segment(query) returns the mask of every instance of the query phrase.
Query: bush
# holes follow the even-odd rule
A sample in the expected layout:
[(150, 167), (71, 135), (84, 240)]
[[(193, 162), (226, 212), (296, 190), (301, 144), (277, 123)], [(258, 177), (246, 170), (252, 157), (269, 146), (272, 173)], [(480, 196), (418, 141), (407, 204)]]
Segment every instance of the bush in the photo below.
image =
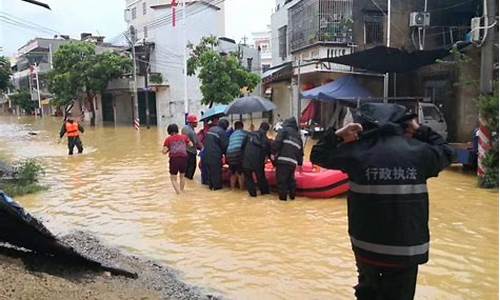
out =
[(481, 118), (486, 122), (492, 137), (491, 144), (492, 147), (483, 160), (483, 164), (486, 168), (486, 173), (484, 177), (480, 178), (479, 186), (486, 188), (494, 188), (499, 186), (499, 179), (498, 175), (499, 169), (499, 144), (498, 137), (499, 115), (498, 116), (499, 95), (498, 84), (495, 82), (495, 89), (493, 95), (483, 95), (478, 98), (478, 106)]
[(14, 170), (14, 179), (10, 180), (0, 180), (0, 190), (3, 190), (7, 194), (11, 196), (17, 196), (39, 192), (48, 189), (44, 186), (39, 184), (38, 181), (40, 175), (44, 174), (44, 169), (36, 160), (30, 159), (19, 162), (15, 165)]
[(33, 183), (38, 182), (38, 177), (42, 174), (44, 174), (44, 169), (36, 160), (30, 159), (21, 162), (15, 167), (16, 173), (16, 180), (21, 184), (29, 184)]

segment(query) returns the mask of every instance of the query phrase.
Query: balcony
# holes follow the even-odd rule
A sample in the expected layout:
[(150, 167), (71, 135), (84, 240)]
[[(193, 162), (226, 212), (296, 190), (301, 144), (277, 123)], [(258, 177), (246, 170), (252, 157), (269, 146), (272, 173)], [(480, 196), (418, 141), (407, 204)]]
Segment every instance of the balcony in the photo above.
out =
[(289, 27), (288, 31), (290, 50), (292, 53), (319, 43), (338, 44), (348, 44), (353, 42), (353, 23), (352, 14), (353, 0), (304, 0), (289, 8)]

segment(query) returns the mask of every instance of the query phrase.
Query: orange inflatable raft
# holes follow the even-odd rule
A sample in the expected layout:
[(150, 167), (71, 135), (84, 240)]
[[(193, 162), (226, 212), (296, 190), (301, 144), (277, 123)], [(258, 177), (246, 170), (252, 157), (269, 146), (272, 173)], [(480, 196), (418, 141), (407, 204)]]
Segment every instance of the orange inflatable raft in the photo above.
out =
[[(302, 172), (296, 171), (295, 175), (297, 186), (297, 196), (301, 196), (311, 198), (331, 198), (343, 194), (349, 190), (348, 179), (347, 174), (337, 170), (327, 170), (314, 165), (310, 162), (304, 162)], [(269, 184), (274, 187), (276, 186), (276, 176), (275, 169), (271, 163), (267, 163), (265, 171)]]

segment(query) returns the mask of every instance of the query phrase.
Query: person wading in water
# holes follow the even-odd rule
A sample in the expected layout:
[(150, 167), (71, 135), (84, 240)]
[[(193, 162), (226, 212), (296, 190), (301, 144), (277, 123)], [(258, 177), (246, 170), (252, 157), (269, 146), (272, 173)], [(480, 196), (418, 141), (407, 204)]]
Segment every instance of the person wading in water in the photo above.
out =
[(75, 146), (76, 146), (80, 155), (83, 151), (83, 147), (82, 143), (80, 139), (80, 133), (84, 133), (84, 128), (70, 115), (68, 115), (66, 120), (62, 126), (60, 133), (60, 141), (63, 137), (65, 133), (68, 141), (69, 155), (73, 155), (73, 151)]
[(358, 283), (355, 289), (355, 296), (359, 299), (405, 300), (414, 298), (419, 264), (428, 262), (429, 240), (429, 202), (426, 182), (428, 178), (438, 176), (439, 172), (449, 165), (454, 152), (441, 136), (428, 127), (418, 125), (415, 114), (409, 114), (404, 106), (393, 104), (369, 103), (361, 105), (358, 114), (354, 115), (354, 122), (338, 130), (329, 129), (311, 152), (311, 162), (327, 169), (339, 169), (349, 174), (350, 188), (348, 196), (348, 230), (358, 269)]

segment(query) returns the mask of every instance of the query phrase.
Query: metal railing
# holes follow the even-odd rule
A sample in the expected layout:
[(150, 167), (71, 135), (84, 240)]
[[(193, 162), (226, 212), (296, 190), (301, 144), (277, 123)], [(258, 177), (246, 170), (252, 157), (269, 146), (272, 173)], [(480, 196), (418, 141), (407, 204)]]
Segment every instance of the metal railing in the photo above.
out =
[(353, 41), (353, 23), (352, 14), (353, 0), (304, 0), (289, 9), (289, 26), (288, 31), (290, 50), (292, 53), (303, 48), (319, 42), (349, 43)]

